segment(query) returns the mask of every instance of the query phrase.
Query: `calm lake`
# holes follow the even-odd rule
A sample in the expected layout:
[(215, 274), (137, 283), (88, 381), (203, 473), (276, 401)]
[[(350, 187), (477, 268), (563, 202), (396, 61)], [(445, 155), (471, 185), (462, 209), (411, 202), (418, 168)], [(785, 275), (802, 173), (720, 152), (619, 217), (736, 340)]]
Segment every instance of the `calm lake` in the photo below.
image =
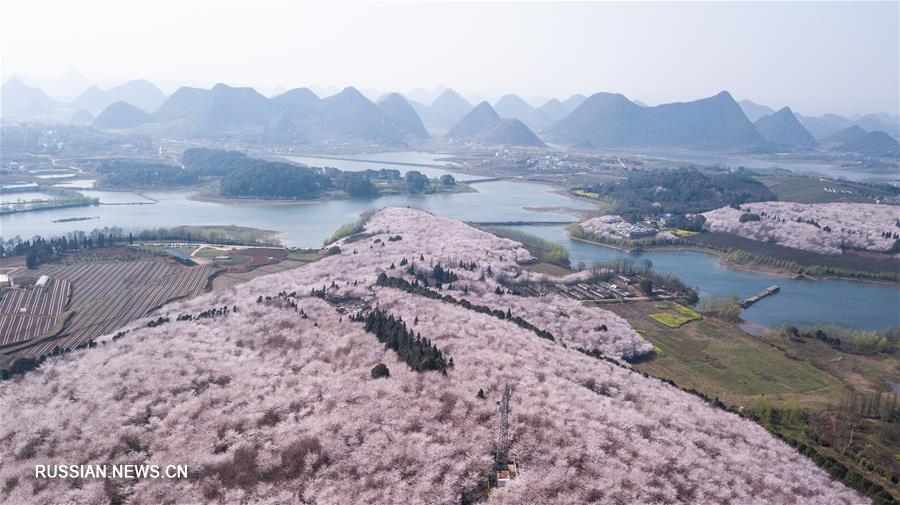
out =
[[(523, 207), (557, 207), (592, 208), (592, 204), (554, 193), (549, 186), (519, 181), (497, 181), (473, 185), (479, 192), (420, 196), (399, 195), (369, 200), (335, 200), (313, 204), (242, 204), (196, 201), (189, 199), (190, 191), (147, 192), (140, 195), (131, 192), (83, 191), (107, 205), (58, 209), (13, 214), (0, 216), (0, 234), (3, 238), (59, 235), (71, 231), (117, 226), (126, 231), (180, 225), (239, 225), (280, 231), (283, 244), (291, 246), (318, 246), (340, 225), (353, 221), (365, 210), (390, 206), (411, 206), (456, 219), (475, 221), (562, 221), (575, 219), (567, 214), (530, 211)], [(611, 249), (569, 240), (563, 226), (519, 226), (523, 230), (564, 245), (571, 251), (572, 262), (598, 263), (625, 256), (639, 260), (650, 259), (657, 271), (675, 273), (689, 285), (698, 288), (701, 296), (750, 296), (773, 284), (781, 286), (781, 292), (758, 303), (744, 312), (746, 318), (768, 327), (782, 324), (833, 323), (856, 328), (879, 329), (900, 323), (900, 288), (844, 281), (808, 281), (735, 270), (721, 266), (714, 255), (690, 251), (646, 253), (642, 255), (630, 255)], [(472, 177), (439, 168), (390, 165), (391, 161), (406, 163), (443, 164), (439, 156), (426, 153), (384, 153), (368, 157), (380, 163), (291, 156), (292, 160), (318, 166), (325, 165), (347, 170), (395, 168), (403, 172), (414, 169), (435, 177), (449, 172), (461, 180)], [(69, 217), (98, 217), (89, 221), (51, 222)]]
[[(558, 221), (573, 220), (572, 215), (525, 210), (525, 206), (543, 207), (562, 206), (590, 209), (593, 205), (554, 193), (550, 186), (526, 182), (497, 181), (473, 185), (478, 192), (440, 194), (423, 196), (403, 195), (389, 196), (371, 200), (341, 199), (312, 204), (292, 203), (226, 203), (189, 200), (192, 191), (152, 191), (141, 193), (87, 190), (81, 192), (87, 195), (100, 198), (100, 206), (66, 208), (14, 214), (0, 216), (0, 234), (3, 238), (59, 235), (71, 231), (115, 226), (129, 230), (185, 225), (231, 224), (280, 231), (282, 243), (291, 246), (318, 246), (340, 225), (354, 221), (359, 214), (369, 209), (391, 206), (409, 206), (424, 209), (439, 215), (470, 221)], [(443, 164), (432, 155), (424, 153), (384, 153), (377, 155), (388, 160), (377, 163), (307, 157), (290, 157), (291, 160), (318, 166), (330, 166), (350, 171), (369, 169), (395, 168), (401, 171), (418, 170), (432, 177), (450, 173), (462, 180), (474, 177), (443, 169), (389, 164), (390, 160), (402, 163)], [(88, 222), (51, 222), (69, 217), (99, 217)]]
[(564, 226), (517, 226), (515, 228), (565, 246), (570, 252), (572, 264), (582, 261), (589, 265), (624, 258), (636, 261), (650, 260), (657, 272), (675, 274), (688, 285), (697, 289), (701, 297), (719, 297), (737, 294), (741, 299), (756, 294), (775, 283), (781, 287), (781, 291), (754, 304), (743, 312), (743, 317), (766, 327), (773, 327), (783, 324), (833, 324), (869, 330), (881, 329), (900, 324), (900, 287), (835, 280), (804, 280), (728, 268), (720, 264), (718, 258), (711, 254), (693, 251), (646, 252), (641, 254), (630, 254), (614, 249), (569, 239)]

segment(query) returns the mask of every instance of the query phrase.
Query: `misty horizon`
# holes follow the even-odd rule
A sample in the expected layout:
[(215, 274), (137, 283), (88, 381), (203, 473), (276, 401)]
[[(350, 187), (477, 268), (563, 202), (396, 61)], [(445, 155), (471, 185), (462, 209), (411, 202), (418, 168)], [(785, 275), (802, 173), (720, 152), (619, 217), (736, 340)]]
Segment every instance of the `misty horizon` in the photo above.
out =
[[(443, 4), (351, 4), (356, 15), (350, 20), (341, 9), (319, 4), (159, 4), (128, 3), (127, 8), (104, 3), (102, 15), (88, 16), (94, 4), (81, 5), (69, 15), (45, 16), (48, 4), (4, 4), (2, 80), (16, 76), (40, 88), (64, 76), (106, 89), (130, 80), (148, 79), (169, 95), (181, 86), (209, 87), (219, 82), (238, 87), (252, 87), (268, 97), (297, 87), (309, 87), (323, 97), (351, 85), (373, 100), (384, 93), (397, 92), (418, 101), (410, 92), (422, 88), (431, 99), (442, 85), (455, 90), (473, 102), (515, 94), (537, 107), (548, 99), (600, 92), (618, 93), (650, 105), (690, 101), (728, 90), (734, 97), (779, 109), (787, 105), (802, 115), (900, 113), (899, 89), (897, 3), (810, 2), (801, 4), (731, 3), (724, 9), (715, 4), (671, 3), (529, 4), (512, 7), (495, 4), (463, 4), (450, 8)], [(198, 31), (195, 38), (151, 37), (155, 27), (182, 32)], [(249, 10), (267, 20), (259, 26), (243, 25)], [(187, 25), (185, 20), (214, 17), (214, 26)], [(75, 90), (63, 95), (46, 90), (54, 99), (75, 98)], [(543, 32), (567, 34), (556, 38), (533, 36)], [(58, 5), (53, 12), (72, 10), (72, 5)], [(407, 37), (389, 37), (390, 33), (406, 33)], [(78, 19), (77, 24), (54, 21)]]
[[(776, 110), (787, 107), (802, 115), (811, 117), (835, 113), (831, 111), (820, 113), (808, 113), (789, 104), (775, 105), (748, 97), (736, 96), (729, 89), (723, 89), (709, 95), (690, 97), (669, 102), (654, 103), (626, 93), (599, 89), (576, 92), (570, 95), (552, 96), (536, 96), (517, 93), (513, 91), (499, 94), (480, 93), (439, 84), (432, 88), (418, 87), (408, 87), (404, 89), (382, 89), (361, 87), (350, 84), (340, 86), (311, 83), (297, 85), (255, 86), (251, 84), (240, 84), (216, 81), (205, 82), (168, 80), (158, 80), (144, 77), (122, 80), (96, 81), (89, 79), (75, 69), (56, 77), (39, 77), (21, 74), (15, 74), (3, 77), (3, 84), (12, 79), (18, 79), (28, 85), (36, 87), (44, 91), (52, 98), (63, 104), (74, 100), (94, 86), (105, 91), (130, 82), (139, 81), (148, 81), (169, 97), (181, 87), (209, 89), (220, 83), (234, 88), (251, 88), (270, 99), (291, 90), (303, 88), (309, 89), (321, 99), (336, 95), (346, 88), (354, 88), (374, 103), (390, 93), (399, 93), (407, 99), (426, 106), (431, 104), (440, 94), (447, 90), (453, 90), (474, 105), (485, 100), (492, 105), (505, 96), (510, 95), (517, 96), (536, 109), (551, 100), (564, 101), (571, 97), (578, 96), (589, 97), (597, 93), (621, 94), (631, 101), (649, 107), (671, 103), (684, 103), (710, 97), (722, 92), (729, 92), (737, 102), (747, 101)], [(62, 81), (73, 76), (77, 76), (84, 80), (84, 85), (75, 94), (50, 91)], [(869, 110), (846, 113), (847, 117), (855, 118), (871, 114), (897, 116), (900, 111)]]

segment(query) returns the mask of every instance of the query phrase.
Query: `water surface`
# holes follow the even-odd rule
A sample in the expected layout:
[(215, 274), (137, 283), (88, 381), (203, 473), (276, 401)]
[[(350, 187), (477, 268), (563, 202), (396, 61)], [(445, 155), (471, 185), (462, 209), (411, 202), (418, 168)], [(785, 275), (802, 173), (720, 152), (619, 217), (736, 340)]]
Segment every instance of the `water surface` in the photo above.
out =
[[(190, 199), (192, 191), (155, 191), (142, 193), (84, 190), (83, 194), (99, 197), (102, 203), (112, 204), (158, 202), (151, 205), (105, 205), (33, 211), (0, 216), (0, 237), (7, 239), (17, 236), (28, 238), (38, 234), (48, 237), (76, 230), (89, 231), (94, 228), (117, 227), (127, 231), (181, 225), (238, 225), (278, 231), (284, 244), (291, 246), (318, 246), (340, 225), (353, 221), (365, 210), (390, 206), (406, 206), (420, 208), (442, 216), (469, 221), (562, 221), (575, 219), (566, 213), (528, 211), (524, 207), (568, 207), (591, 209), (592, 204), (552, 192), (552, 187), (535, 183), (504, 180), (473, 185), (479, 192), (420, 196), (398, 195), (372, 199), (343, 199), (311, 204), (204, 202)], [(900, 324), (900, 288), (838, 280), (812, 281), (732, 269), (722, 266), (714, 255), (691, 251), (652, 252), (636, 255), (568, 239), (564, 226), (522, 226), (518, 228), (566, 246), (570, 251), (573, 263), (580, 261), (590, 264), (625, 257), (636, 260), (651, 259), (657, 272), (673, 272), (705, 297), (738, 295), (743, 298), (755, 294), (773, 284), (781, 285), (782, 291), (757, 303), (744, 312), (746, 318), (762, 325), (832, 323), (855, 328), (874, 329)], [(385, 164), (295, 156), (290, 159), (319, 166), (325, 165), (347, 170), (395, 168), (403, 172), (414, 168), (434, 178), (449, 172), (459, 179), (467, 177), (447, 169), (393, 165), (388, 162), (442, 164), (440, 156), (426, 153), (405, 152), (359, 155), (367, 159), (377, 159)], [(90, 221), (52, 222), (65, 218), (97, 216)], [(16, 192), (2, 196), (15, 198)]]
[[(550, 186), (533, 183), (505, 181), (476, 184), (477, 192), (427, 195), (397, 195), (371, 199), (343, 199), (309, 204), (287, 203), (232, 203), (196, 201), (189, 198), (191, 191), (149, 191), (139, 195), (131, 192), (83, 191), (87, 195), (100, 198), (101, 203), (146, 203), (148, 198), (159, 202), (151, 205), (106, 205), (53, 209), (0, 216), (0, 235), (5, 238), (57, 235), (72, 231), (115, 226), (127, 230), (135, 230), (182, 225), (237, 225), (280, 231), (283, 243), (292, 246), (317, 246), (342, 224), (353, 221), (365, 210), (390, 206), (406, 206), (420, 208), (442, 216), (471, 221), (562, 221), (575, 219), (567, 214), (530, 211), (523, 206), (565, 206), (581, 208), (593, 208), (590, 203), (574, 200), (553, 192)], [(83, 222), (53, 222), (62, 218), (97, 216), (89, 225)]]
[(569, 239), (564, 226), (520, 226), (516, 228), (565, 246), (570, 252), (572, 264), (582, 261), (589, 265), (624, 258), (636, 261), (650, 260), (657, 272), (675, 274), (688, 285), (697, 289), (701, 298), (730, 296), (734, 294), (741, 298), (752, 296), (775, 284), (781, 287), (781, 291), (754, 304), (743, 312), (744, 318), (770, 328), (785, 324), (832, 324), (869, 330), (877, 330), (900, 324), (900, 287), (840, 280), (808, 280), (735, 269), (723, 266), (716, 255), (694, 251), (666, 251), (631, 254), (610, 248)]

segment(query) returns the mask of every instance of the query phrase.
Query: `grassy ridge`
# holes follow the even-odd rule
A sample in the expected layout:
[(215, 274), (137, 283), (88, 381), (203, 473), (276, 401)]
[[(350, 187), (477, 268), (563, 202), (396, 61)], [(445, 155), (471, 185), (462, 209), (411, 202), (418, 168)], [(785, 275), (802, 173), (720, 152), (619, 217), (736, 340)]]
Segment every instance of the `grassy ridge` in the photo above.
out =
[(502, 238), (507, 238), (522, 243), (525, 248), (535, 257), (541, 261), (567, 268), (570, 267), (569, 251), (561, 245), (557, 244), (536, 236), (521, 231), (506, 227), (496, 226), (482, 226), (481, 229)]
[(323, 242), (326, 246), (344, 238), (364, 231), (365, 225), (369, 219), (377, 211), (374, 209), (362, 213), (356, 221), (342, 225), (327, 239)]

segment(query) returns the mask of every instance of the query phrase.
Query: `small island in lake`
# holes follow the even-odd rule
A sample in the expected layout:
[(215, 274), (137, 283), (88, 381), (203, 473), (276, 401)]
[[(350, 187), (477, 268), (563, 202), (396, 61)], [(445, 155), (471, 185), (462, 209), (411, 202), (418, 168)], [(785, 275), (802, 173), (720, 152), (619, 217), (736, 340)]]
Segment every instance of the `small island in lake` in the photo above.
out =
[(130, 160), (104, 161), (95, 167), (99, 174), (98, 187), (114, 189), (169, 189), (204, 186), (200, 198), (206, 200), (227, 199), (293, 201), (309, 202), (335, 198), (376, 198), (383, 195), (449, 193), (474, 191), (469, 185), (457, 182), (452, 175), (446, 174), (437, 179), (430, 179), (419, 171), (411, 170), (403, 174), (397, 169), (373, 169), (358, 171), (346, 171), (331, 167), (313, 167), (281, 161), (274, 161), (252, 158), (242, 152), (202, 148), (189, 148), (182, 153), (181, 166)]
[(96, 219), (100, 219), (97, 215), (92, 217), (73, 217), (57, 219), (50, 222), (55, 223), (62, 223), (71, 222), (84, 221)]

